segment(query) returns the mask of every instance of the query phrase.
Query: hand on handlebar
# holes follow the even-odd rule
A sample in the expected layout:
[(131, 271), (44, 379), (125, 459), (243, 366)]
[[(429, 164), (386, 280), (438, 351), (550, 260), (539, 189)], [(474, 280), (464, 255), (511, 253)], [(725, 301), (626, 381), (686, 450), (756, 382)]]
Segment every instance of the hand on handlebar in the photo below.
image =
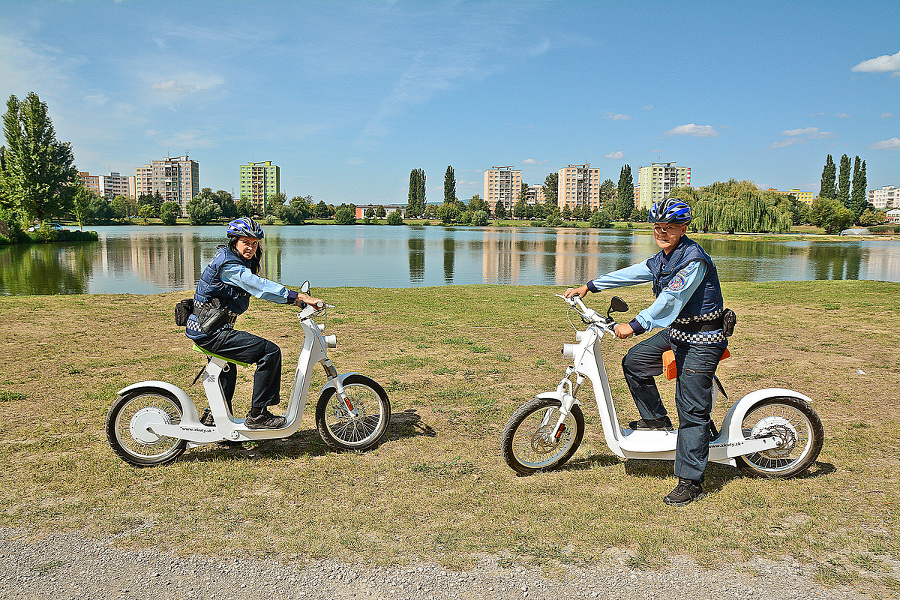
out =
[(570, 298), (577, 295), (580, 299), (581, 298), (585, 297), (589, 291), (587, 285), (583, 285), (577, 288), (569, 288), (565, 291), (563, 296), (566, 298)]
[(630, 324), (626, 323), (619, 323), (615, 325), (614, 332), (617, 338), (622, 339), (626, 339), (630, 337), (634, 334), (634, 331)]
[(295, 305), (302, 307), (305, 305), (310, 305), (317, 309), (325, 308), (325, 303), (321, 300), (317, 298), (312, 297), (307, 294), (303, 293), (299, 293), (295, 301)]

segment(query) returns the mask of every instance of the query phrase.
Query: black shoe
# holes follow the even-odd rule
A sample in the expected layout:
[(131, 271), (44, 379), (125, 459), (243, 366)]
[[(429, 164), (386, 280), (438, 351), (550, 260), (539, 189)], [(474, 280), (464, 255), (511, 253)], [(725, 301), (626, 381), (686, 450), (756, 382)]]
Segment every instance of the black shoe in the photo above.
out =
[(210, 407), (206, 407), (204, 410), (202, 415), (199, 420), (201, 424), (208, 427), (212, 427), (216, 424), (212, 415)]
[(249, 413), (245, 419), (244, 424), (250, 429), (280, 429), (286, 427), (286, 418), (282, 416), (276, 416), (272, 414), (267, 409), (257, 416), (253, 416)]
[(683, 478), (679, 478), (679, 484), (663, 499), (666, 504), (674, 506), (683, 506), (702, 498), (706, 495), (700, 482)]
[(637, 421), (633, 421), (629, 423), (629, 428), (633, 430), (669, 431), (673, 431), (673, 427), (669, 417), (665, 416), (659, 419), (641, 419)]

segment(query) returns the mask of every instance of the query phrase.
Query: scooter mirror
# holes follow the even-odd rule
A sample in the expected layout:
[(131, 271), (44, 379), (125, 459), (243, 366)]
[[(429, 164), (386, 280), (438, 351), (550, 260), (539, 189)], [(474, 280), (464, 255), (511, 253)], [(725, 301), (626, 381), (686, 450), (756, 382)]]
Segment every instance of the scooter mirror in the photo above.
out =
[(308, 294), (310, 291), (310, 283), (307, 279), (300, 287), (300, 291), (305, 294)]
[(627, 303), (618, 296), (614, 296), (611, 300), (610, 308), (610, 312), (625, 312), (629, 309)]

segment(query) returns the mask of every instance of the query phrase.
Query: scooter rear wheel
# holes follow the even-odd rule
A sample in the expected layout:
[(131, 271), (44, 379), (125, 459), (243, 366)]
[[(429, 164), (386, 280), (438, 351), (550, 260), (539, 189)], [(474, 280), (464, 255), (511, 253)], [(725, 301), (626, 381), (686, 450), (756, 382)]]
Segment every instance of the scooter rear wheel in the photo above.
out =
[(501, 438), (501, 450), (504, 461), (515, 471), (522, 475), (559, 468), (574, 455), (582, 440), (585, 428), (584, 416), (581, 407), (575, 404), (564, 422), (565, 427), (558, 439), (553, 439), (554, 430), (560, 415), (561, 402), (551, 398), (534, 398), (519, 408), (510, 418), (503, 431)]
[(746, 438), (769, 436), (773, 435), (780, 439), (780, 446), (760, 452), (736, 457), (740, 466), (759, 476), (771, 478), (789, 478), (803, 472), (815, 462), (821, 450), (824, 437), (824, 429), (821, 420), (813, 408), (803, 399), (792, 397), (773, 397), (761, 401), (749, 410), (742, 421), (742, 429)]
[(179, 400), (167, 391), (153, 388), (146, 388), (131, 391), (117, 398), (109, 410), (106, 421), (106, 435), (109, 443), (115, 453), (126, 462), (139, 467), (155, 466), (170, 463), (179, 457), (186, 449), (186, 440), (156, 435), (146, 424), (155, 422), (180, 423), (183, 413)]
[(333, 386), (327, 388), (319, 398), (316, 409), (316, 424), (320, 436), (330, 447), (340, 450), (366, 450), (378, 444), (386, 432), (391, 413), (390, 403), (387, 394), (379, 384), (370, 378), (359, 374), (351, 374), (344, 379), (343, 384), (348, 399), (354, 408), (350, 411)]

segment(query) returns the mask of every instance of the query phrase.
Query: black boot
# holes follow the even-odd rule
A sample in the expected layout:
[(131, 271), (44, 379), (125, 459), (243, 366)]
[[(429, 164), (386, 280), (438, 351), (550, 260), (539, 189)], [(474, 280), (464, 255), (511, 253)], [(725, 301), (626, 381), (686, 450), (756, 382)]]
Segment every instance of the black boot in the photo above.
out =
[(666, 504), (674, 506), (683, 506), (688, 504), (705, 496), (701, 482), (683, 478), (679, 478), (679, 484), (663, 499)]
[(672, 431), (673, 427), (669, 417), (667, 415), (659, 419), (641, 419), (637, 421), (633, 421), (629, 423), (629, 428), (633, 430), (651, 430)]

